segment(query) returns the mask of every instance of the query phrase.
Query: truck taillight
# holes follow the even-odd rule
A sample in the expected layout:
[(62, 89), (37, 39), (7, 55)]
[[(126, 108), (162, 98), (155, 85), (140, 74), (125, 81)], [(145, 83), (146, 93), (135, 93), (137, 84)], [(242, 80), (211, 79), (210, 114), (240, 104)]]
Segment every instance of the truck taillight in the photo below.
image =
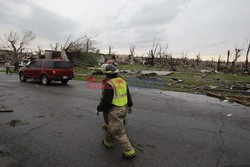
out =
[(52, 72), (54, 76), (56, 73), (56, 71), (54, 70)]

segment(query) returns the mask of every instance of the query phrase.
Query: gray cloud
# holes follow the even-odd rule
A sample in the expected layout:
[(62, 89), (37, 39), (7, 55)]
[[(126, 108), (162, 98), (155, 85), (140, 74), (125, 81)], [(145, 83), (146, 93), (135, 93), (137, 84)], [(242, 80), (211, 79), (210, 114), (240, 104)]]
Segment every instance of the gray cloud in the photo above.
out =
[(48, 40), (59, 41), (65, 40), (68, 35), (73, 32), (77, 30), (77, 27), (80, 27), (78, 23), (70, 19), (49, 11), (40, 7), (30, 4), (24, 1), (19, 1), (15, 2), (20, 4), (25, 5), (30, 9), (29, 14), (27, 17), (23, 17), (18, 15), (12, 14), (18, 12), (18, 9), (14, 10), (13, 7), (8, 6), (7, 4), (3, 3), (0, 4), (0, 18), (4, 24), (9, 24), (13, 27), (16, 27), (20, 29), (27, 29), (32, 30), (40, 37)]
[[(225, 50), (232, 49), (237, 42), (241, 47), (246, 39), (250, 40), (250, 22), (248, 22), (247, 17), (250, 13), (249, 7), (250, 1), (246, 0), (223, 0), (219, 1), (215, 0), (136, 0), (110, 0), (106, 1), (98, 0), (87, 1), (73, 0), (70, 6), (68, 1), (61, 0), (59, 5), (56, 6), (57, 1), (44, 0), (44, 2), (27, 0), (11, 0), (13, 1), (0, 2), (0, 17), (1, 21), (0, 30), (5, 30), (12, 26), (15, 30), (32, 29), (37, 35), (37, 40), (39, 43), (39, 38), (47, 42), (53, 41), (63, 42), (69, 34), (77, 34), (86, 33), (90, 36), (95, 36), (101, 51), (107, 51), (108, 45), (112, 45), (120, 53), (118, 50), (128, 50), (130, 45), (132, 44), (137, 46), (137, 51), (141, 53), (146, 53), (152, 45), (154, 37), (157, 42), (165, 43), (169, 43), (169, 50), (172, 50), (174, 55), (180, 55), (181, 51), (196, 54), (199, 52), (206, 54), (223, 54)], [(68, 10), (73, 10), (75, 11), (66, 13), (70, 18), (64, 17), (61, 13)], [(55, 5), (55, 9), (48, 5), (51, 4)]]
[(179, 5), (186, 1), (180, 2), (182, 1), (174, 1), (164, 0), (166, 1), (161, 1), (157, 3), (157, 1), (152, 1), (152, 3), (148, 4), (147, 4), (140, 9), (133, 15), (131, 16), (129, 25), (140, 26), (154, 26), (161, 25), (165, 24), (169, 22), (176, 17), (181, 10), (179, 7)]
[[(178, 1), (164, 0), (156, 1), (149, 1), (145, 4), (142, 3), (145, 1), (139, 1), (142, 7), (131, 10), (131, 6), (125, 7), (117, 14), (112, 17), (106, 18), (106, 21), (109, 26), (103, 33), (102, 31), (101, 40), (106, 38), (110, 39), (108, 43), (119, 48), (125, 48), (123, 47), (129, 48), (129, 45), (132, 44), (137, 45), (141, 49), (147, 51), (152, 45), (154, 38), (157, 42), (166, 43), (167, 39), (166, 30), (166, 25), (174, 19), (182, 11), (181, 6), (185, 6), (185, 4), (190, 0), (180, 0)], [(125, 13), (128, 16), (124, 18)]]

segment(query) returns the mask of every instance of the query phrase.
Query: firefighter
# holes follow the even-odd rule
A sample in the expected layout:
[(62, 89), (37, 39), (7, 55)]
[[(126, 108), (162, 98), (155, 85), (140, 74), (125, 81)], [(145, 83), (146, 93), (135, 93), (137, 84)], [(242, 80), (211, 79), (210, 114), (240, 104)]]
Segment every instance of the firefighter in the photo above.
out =
[(136, 152), (128, 138), (125, 129), (124, 121), (127, 113), (131, 113), (132, 111), (131, 107), (133, 105), (131, 97), (125, 80), (117, 76), (119, 71), (114, 65), (109, 64), (102, 66), (103, 70), (106, 75), (106, 83), (104, 86), (103, 93), (100, 104), (98, 105), (97, 110), (98, 112), (107, 111), (108, 115), (108, 129), (106, 137), (102, 140), (102, 144), (107, 148), (113, 148), (113, 141), (115, 138), (124, 150), (123, 154), (123, 158), (130, 159), (136, 157)]

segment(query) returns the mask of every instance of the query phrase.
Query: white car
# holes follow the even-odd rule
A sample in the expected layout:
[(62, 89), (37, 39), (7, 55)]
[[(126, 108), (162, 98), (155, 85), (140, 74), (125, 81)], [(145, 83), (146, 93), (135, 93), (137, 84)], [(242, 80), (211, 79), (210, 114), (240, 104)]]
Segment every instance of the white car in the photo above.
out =
[(23, 67), (30, 64), (31, 60), (29, 59), (24, 59), (19, 63), (19, 67)]

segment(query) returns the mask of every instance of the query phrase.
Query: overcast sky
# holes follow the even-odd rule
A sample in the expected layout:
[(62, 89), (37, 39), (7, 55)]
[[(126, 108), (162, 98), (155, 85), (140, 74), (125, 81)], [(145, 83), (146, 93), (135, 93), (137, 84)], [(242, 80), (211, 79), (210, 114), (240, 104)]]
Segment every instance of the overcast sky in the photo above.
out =
[(130, 45), (136, 45), (136, 54), (145, 56), (151, 47), (154, 39), (163, 45), (168, 43), (169, 47), (168, 52), (172, 53), (176, 57), (181, 55), (182, 52), (187, 53), (189, 57), (196, 55), (200, 52), (203, 59), (217, 58), (220, 54), (226, 58), (226, 53), (228, 49), (232, 50), (237, 46), (245, 49), (244, 54), (247, 48), (247, 39), (250, 43), (250, 0), (7, 0), (0, 0), (0, 37), (11, 30), (19, 32), (23, 30), (30, 30), (34, 31), (37, 37), (32, 46), (40, 45), (45, 49), (49, 49), (49, 44), (57, 42), (63, 43), (67, 38), (71, 34), (75, 36), (82, 34), (86, 34), (92, 37), (98, 42), (96, 46), (101, 52), (106, 53), (109, 45), (113, 46), (116, 53), (121, 54), (128, 54)]

